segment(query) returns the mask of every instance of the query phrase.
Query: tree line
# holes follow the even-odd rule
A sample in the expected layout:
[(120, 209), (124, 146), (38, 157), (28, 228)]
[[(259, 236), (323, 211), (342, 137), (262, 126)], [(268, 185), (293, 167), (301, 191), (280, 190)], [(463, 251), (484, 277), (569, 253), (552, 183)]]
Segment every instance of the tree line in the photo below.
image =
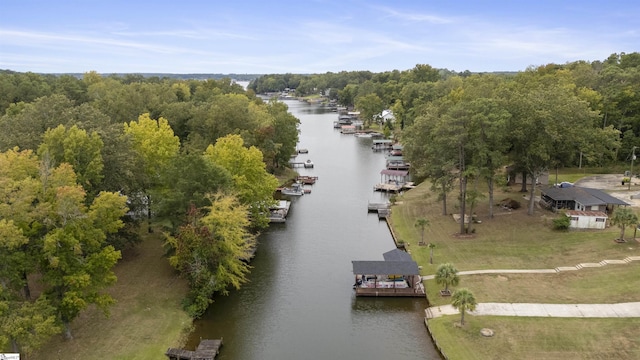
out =
[[(514, 73), (486, 74), (458, 73), (420, 63), (410, 70), (373, 73), (365, 71), (302, 75), (292, 74), (264, 75), (252, 81), (247, 91), (229, 79), (189, 80), (136, 76), (104, 76), (90, 71), (81, 77), (0, 71), (0, 255), (7, 260), (0, 265), (0, 347), (27, 353), (60, 331), (71, 337), (68, 324), (92, 303), (107, 311), (113, 300), (104, 290), (116, 281), (113, 270), (123, 250), (140, 242), (140, 229), (147, 223), (164, 232), (168, 261), (187, 278), (191, 287), (184, 306), (191, 315), (198, 318), (211, 303), (211, 294), (242, 286), (250, 269), (242, 259), (266, 223), (277, 181), (273, 175), (285, 169), (297, 143), (299, 121), (289, 113), (286, 105), (273, 100), (263, 101), (256, 93), (294, 89), (299, 96), (319, 93), (343, 105), (358, 109), (368, 125), (382, 109), (392, 109), (396, 120), (386, 125), (403, 144), (415, 181), (428, 180), (447, 214), (448, 194), (459, 185), (461, 214), (472, 213), (480, 197), (488, 196), (492, 205), (494, 188), (503, 184), (505, 166), (523, 175), (532, 185), (541, 172), (572, 165), (601, 166), (628, 159), (634, 146), (640, 146), (640, 53), (621, 53), (600, 61), (545, 65)], [(461, 232), (472, 232), (471, 224), (461, 223)], [(533, 189), (531, 185), (529, 211), (533, 211)]]
[[(264, 76), (253, 81), (249, 87), (255, 90), (293, 88), (300, 96), (312, 91), (323, 93), (342, 105), (360, 110), (365, 124), (372, 124), (375, 115), (386, 109), (392, 109), (396, 121), (386, 125), (404, 146), (405, 157), (412, 165), (412, 177), (418, 182), (428, 180), (443, 203), (443, 213), (447, 213), (447, 195), (458, 185), (461, 196), (459, 202), (461, 216), (472, 213), (480, 197), (488, 196), (491, 216), (493, 207), (493, 191), (509, 175), (522, 174), (524, 192), (529, 191), (528, 212), (534, 213), (534, 185), (536, 180), (542, 173), (569, 166), (603, 166), (631, 160), (633, 148), (640, 145), (640, 52), (613, 54), (603, 61), (577, 61), (565, 64), (549, 64), (530, 68), (516, 73), (473, 73), (466, 71), (459, 73), (422, 64), (405, 71), (395, 70), (381, 73), (361, 72), (330, 73), (305, 76), (288, 74)], [(474, 231), (469, 227), (461, 222), (461, 232)]]
[(194, 317), (200, 316), (210, 303), (213, 293), (240, 287), (250, 269), (244, 260), (248, 250), (254, 245), (256, 234), (268, 224), (269, 207), (275, 204), (273, 193), (278, 184), (275, 174), (285, 170), (298, 141), (298, 120), (289, 113), (286, 105), (275, 101), (265, 101), (228, 79), (206, 81), (103, 76), (92, 71), (80, 78), (9, 72), (1, 72), (0, 77), (2, 115), (0, 125), (0, 258), (0, 348), (28, 354), (58, 332), (73, 337), (68, 324), (92, 303), (107, 312), (114, 299), (104, 290), (117, 281), (112, 269), (121, 257), (121, 251), (138, 243), (145, 224), (163, 233), (168, 261), (186, 277), (191, 287), (184, 308)]

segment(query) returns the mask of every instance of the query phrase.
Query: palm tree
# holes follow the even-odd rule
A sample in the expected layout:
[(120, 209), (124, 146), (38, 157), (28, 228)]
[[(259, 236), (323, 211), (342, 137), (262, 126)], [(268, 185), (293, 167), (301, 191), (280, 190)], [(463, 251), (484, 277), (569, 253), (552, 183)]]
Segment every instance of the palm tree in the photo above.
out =
[(448, 287), (451, 286), (458, 286), (459, 282), (458, 270), (450, 263), (444, 263), (439, 266), (436, 272), (435, 277), (436, 283), (440, 285), (444, 285), (445, 289), (440, 291), (442, 295), (446, 295), (450, 294)]
[(415, 225), (416, 228), (420, 228), (421, 230), (421, 240), (419, 243), (419, 245), (424, 245), (424, 234), (425, 228), (429, 226), (429, 222), (427, 219), (423, 218), (420, 218), (416, 220)]
[(469, 289), (465, 288), (461, 288), (456, 290), (452, 296), (452, 306), (461, 312), (461, 325), (464, 325), (464, 316), (466, 311), (473, 311), (476, 309), (477, 303), (474, 295)]
[(620, 227), (621, 231), (620, 240), (624, 242), (624, 236), (626, 226), (632, 226), (638, 224), (638, 217), (636, 213), (629, 207), (618, 207), (613, 213), (611, 219), (611, 223)]
[(433, 249), (437, 246), (433, 243), (429, 243), (428, 246), (428, 247), (430, 250), (430, 264), (433, 264)]

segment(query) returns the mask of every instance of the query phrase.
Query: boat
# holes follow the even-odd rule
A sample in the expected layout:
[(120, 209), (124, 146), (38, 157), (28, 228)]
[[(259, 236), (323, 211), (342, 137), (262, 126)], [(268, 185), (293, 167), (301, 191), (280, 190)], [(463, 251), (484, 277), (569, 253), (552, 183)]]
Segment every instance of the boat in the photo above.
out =
[(370, 138), (374, 136), (370, 133), (362, 132), (357, 132), (353, 135), (356, 137), (366, 138)]
[(303, 183), (301, 184), (309, 185), (313, 185), (318, 179), (318, 177), (316, 176), (301, 175), (297, 177), (297, 181)]
[(306, 154), (308, 153), (308, 149), (302, 148), (300, 150), (299, 148), (297, 152), (300, 154)]
[(314, 167), (314, 163), (309, 159), (304, 163), (304, 167), (307, 168), (312, 168)]
[(294, 196), (301, 196), (305, 194), (305, 189), (304, 191), (303, 186), (300, 182), (296, 182), (291, 185), (291, 187), (285, 187), (281, 189), (281, 194), (285, 195)]

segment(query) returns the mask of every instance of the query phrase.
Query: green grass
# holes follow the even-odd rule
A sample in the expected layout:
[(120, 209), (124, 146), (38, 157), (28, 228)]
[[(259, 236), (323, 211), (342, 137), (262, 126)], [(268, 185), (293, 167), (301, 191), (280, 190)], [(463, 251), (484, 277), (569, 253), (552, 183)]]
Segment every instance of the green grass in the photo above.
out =
[[(398, 203), (393, 206), (391, 221), (397, 237), (408, 244), (408, 249), (421, 267), (422, 275), (434, 274), (438, 264), (451, 261), (460, 271), (487, 269), (546, 269), (618, 259), (640, 255), (640, 244), (633, 240), (620, 245), (613, 240), (620, 234), (617, 226), (602, 230), (559, 232), (551, 229), (552, 219), (558, 215), (536, 208), (534, 216), (527, 215), (527, 203), (518, 187), (502, 189), (495, 194), (495, 203), (505, 198), (517, 199), (521, 204), (521, 208), (510, 212), (494, 207), (494, 218), (489, 217), (488, 199), (484, 198), (475, 210), (479, 224), (474, 224), (475, 232), (471, 236), (457, 237), (461, 226), (453, 220), (452, 213), (459, 212), (455, 206), (457, 194), (449, 194), (447, 215), (443, 215), (442, 205), (430, 191), (428, 184), (422, 184), (398, 198)], [(640, 358), (640, 342), (637, 337), (640, 319), (574, 319), (467, 316), (468, 324), (463, 327), (453, 326), (459, 319), (459, 315), (429, 320), (434, 336), (446, 355), (451, 359), (598, 359), (604, 358), (629, 359)], [(640, 301), (640, 261), (552, 274), (507, 274), (461, 275), (459, 287), (470, 288), (479, 302), (604, 303)], [(431, 222), (425, 231), (425, 243), (435, 243), (433, 264), (429, 264), (429, 247), (419, 246), (421, 230), (414, 225), (418, 218), (426, 218)], [(439, 286), (431, 279), (425, 283), (429, 300), (432, 305), (450, 304), (450, 299), (438, 295)], [(590, 169), (572, 172), (566, 170), (558, 180), (574, 182), (587, 174), (600, 173)], [(497, 337), (483, 338), (478, 332), (483, 326), (497, 330)], [(626, 237), (633, 238), (632, 232), (627, 232)]]
[(117, 302), (111, 309), (109, 317), (105, 317), (101, 311), (92, 308), (84, 312), (71, 324), (74, 340), (64, 341), (61, 336), (56, 336), (38, 352), (29, 358), (36, 359), (123, 359), (155, 360), (165, 358), (164, 354), (168, 347), (178, 347), (182, 344), (192, 325), (192, 320), (182, 309), (181, 302), (187, 291), (186, 283), (175, 273), (164, 256), (160, 240), (149, 235), (135, 250), (125, 253), (115, 270), (119, 280), (109, 291)]
[[(436, 337), (439, 346), (444, 349), (448, 359), (489, 360), (510, 360), (514, 359), (525, 360), (547, 360), (634, 359), (640, 358), (640, 339), (637, 335), (637, 330), (640, 326), (640, 319), (602, 318), (587, 319), (581, 318), (502, 317), (490, 316), (465, 316), (465, 326), (459, 326), (460, 316), (453, 315), (429, 320), (429, 326)], [(488, 328), (494, 331), (494, 337), (482, 337), (479, 332), (483, 328)]]

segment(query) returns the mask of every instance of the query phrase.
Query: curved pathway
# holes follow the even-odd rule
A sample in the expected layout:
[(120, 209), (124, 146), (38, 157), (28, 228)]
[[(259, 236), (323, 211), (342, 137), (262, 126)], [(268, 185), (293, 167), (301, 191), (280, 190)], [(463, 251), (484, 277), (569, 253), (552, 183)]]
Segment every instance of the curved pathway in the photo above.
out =
[[(551, 304), (529, 303), (479, 303), (475, 311), (467, 313), (474, 315), (519, 316), (542, 317), (581, 317), (585, 318), (624, 317), (640, 317), (640, 302), (630, 302), (628, 303), (606, 304)], [(620, 260), (604, 260), (598, 263), (584, 263), (571, 267), (560, 267), (553, 269), (513, 269), (464, 271), (458, 272), (459, 275), (513, 273), (558, 273), (564, 271), (573, 271), (589, 267), (599, 267), (611, 264), (625, 264), (635, 261), (640, 261), (640, 256), (633, 256)], [(460, 314), (452, 305), (442, 305), (425, 309), (426, 320), (446, 315)], [(434, 275), (422, 276), (423, 280), (434, 279)]]

